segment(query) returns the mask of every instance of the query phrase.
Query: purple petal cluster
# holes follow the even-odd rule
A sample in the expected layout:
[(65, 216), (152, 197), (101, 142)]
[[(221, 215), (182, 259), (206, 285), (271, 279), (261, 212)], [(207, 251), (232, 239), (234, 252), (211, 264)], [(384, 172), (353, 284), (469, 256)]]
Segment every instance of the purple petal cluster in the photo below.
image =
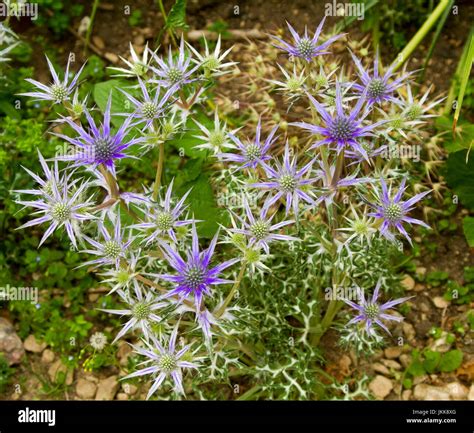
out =
[(176, 287), (163, 297), (168, 298), (174, 296), (179, 296), (180, 302), (192, 295), (194, 297), (196, 312), (200, 312), (203, 296), (211, 296), (211, 285), (233, 283), (231, 281), (220, 278), (219, 275), (223, 270), (239, 261), (238, 258), (226, 261), (214, 267), (210, 266), (217, 241), (218, 234), (215, 235), (207, 249), (201, 252), (199, 248), (199, 241), (195, 225), (193, 223), (192, 236), (192, 248), (186, 252), (186, 259), (182, 259), (181, 255), (164, 242), (161, 245), (163, 251), (164, 257), (172, 268), (178, 273), (176, 275), (166, 274), (159, 275), (159, 277), (176, 285)]
[(150, 50), (150, 53), (157, 64), (158, 68), (151, 66), (150, 68), (157, 77), (157, 78), (152, 81), (166, 87), (178, 89), (185, 85), (196, 80), (191, 78), (192, 74), (199, 68), (199, 64), (192, 67), (191, 62), (191, 57), (185, 53), (184, 41), (182, 38), (179, 49), (178, 56), (175, 59), (170, 46), (169, 50), (167, 63), (154, 52)]
[(131, 126), (132, 117), (127, 117), (116, 133), (112, 132), (110, 123), (111, 119), (111, 104), (112, 100), (110, 95), (106, 108), (102, 124), (98, 127), (88, 110), (84, 110), (88, 123), (88, 131), (81, 125), (77, 125), (71, 118), (62, 118), (79, 136), (75, 138), (72, 138), (62, 134), (55, 134), (77, 147), (74, 154), (57, 157), (58, 160), (65, 161), (73, 161), (72, 167), (84, 165), (91, 165), (95, 166), (102, 165), (115, 174), (115, 161), (130, 156), (125, 154), (124, 151), (133, 145), (144, 141), (143, 137), (138, 138), (125, 141), (125, 137), (129, 134)]
[(270, 148), (276, 139), (275, 134), (278, 128), (278, 125), (273, 128), (262, 144), (261, 139), (261, 119), (259, 118), (256, 130), (255, 141), (243, 144), (234, 134), (230, 133), (228, 135), (235, 145), (239, 153), (221, 153), (216, 155), (224, 161), (234, 162), (240, 164), (239, 169), (250, 168), (256, 168), (258, 165), (263, 163), (271, 158), (268, 152)]
[(311, 148), (315, 148), (324, 145), (335, 145), (338, 152), (347, 147), (357, 151), (367, 160), (368, 158), (367, 153), (358, 141), (361, 137), (374, 136), (372, 132), (375, 128), (388, 121), (384, 120), (364, 126), (362, 122), (366, 118), (370, 111), (368, 107), (361, 113), (366, 98), (367, 90), (362, 94), (354, 108), (349, 113), (345, 113), (343, 106), (341, 87), (340, 83), (336, 81), (336, 95), (335, 99), (336, 111), (333, 115), (320, 103), (315, 98), (308, 94), (309, 99), (316, 110), (320, 115), (322, 119), (322, 125), (316, 125), (304, 122), (296, 122), (292, 125), (308, 130), (314, 134), (322, 135), (324, 138), (313, 144)]
[(318, 45), (318, 41), (326, 18), (325, 16), (321, 21), (314, 34), (313, 37), (309, 37), (307, 27), (305, 27), (305, 33), (301, 37), (287, 21), (287, 24), (290, 32), (293, 38), (293, 44), (289, 43), (278, 37), (273, 36), (271, 37), (279, 43), (274, 45), (280, 49), (287, 52), (289, 55), (301, 58), (309, 62), (314, 58), (321, 55), (330, 53), (326, 50), (330, 44), (344, 36), (343, 34), (333, 36), (323, 43)]
[(294, 215), (298, 215), (298, 208), (300, 199), (311, 205), (316, 205), (320, 199), (316, 201), (310, 196), (311, 192), (305, 192), (305, 186), (315, 182), (316, 178), (304, 178), (310, 171), (315, 160), (314, 159), (298, 170), (296, 156), (290, 159), (290, 149), (287, 141), (283, 159), (283, 165), (276, 161), (274, 168), (264, 163), (263, 166), (269, 179), (268, 181), (254, 183), (250, 186), (266, 189), (274, 192), (273, 196), (267, 200), (265, 206), (268, 208), (281, 199), (285, 199), (286, 213), (288, 214), (292, 207)]
[(380, 229), (381, 234), (390, 240), (394, 240), (394, 236), (390, 229), (396, 229), (412, 244), (411, 239), (403, 226), (403, 223), (415, 224), (420, 225), (429, 229), (430, 227), (422, 221), (406, 215), (413, 209), (414, 204), (431, 192), (427, 191), (418, 194), (406, 201), (402, 201), (402, 197), (406, 189), (406, 178), (404, 178), (396, 194), (391, 198), (391, 187), (387, 190), (387, 186), (383, 178), (380, 179), (382, 192), (378, 193), (379, 203), (369, 203), (369, 205), (376, 210), (368, 215), (380, 219), (382, 222)]
[(39, 100), (46, 100), (53, 101), (54, 104), (60, 104), (69, 99), (76, 86), (85, 64), (83, 65), (70, 82), (69, 81), (69, 69), (71, 60), (71, 56), (68, 61), (63, 81), (61, 81), (52, 64), (47, 55), (46, 58), (50, 72), (53, 78), (53, 83), (48, 86), (41, 83), (33, 79), (28, 78), (25, 80), (32, 84), (39, 89), (39, 91), (33, 92), (22, 93), (19, 95), (33, 97)]
[(394, 96), (394, 91), (398, 88), (403, 85), (405, 80), (410, 74), (406, 74), (396, 79), (391, 81), (391, 79), (394, 75), (393, 66), (388, 68), (384, 75), (379, 75), (379, 54), (377, 50), (374, 62), (372, 75), (364, 69), (360, 60), (351, 52), (352, 58), (358, 70), (358, 74), (362, 84), (354, 83), (352, 87), (361, 95), (365, 93), (369, 104), (379, 104), (388, 101), (398, 104), (402, 104), (400, 100)]
[(267, 216), (268, 208), (267, 206), (263, 206), (257, 219), (254, 216), (246, 199), (244, 205), (247, 218), (247, 221), (236, 215), (235, 216), (243, 225), (243, 229), (230, 229), (229, 232), (244, 234), (249, 238), (249, 245), (255, 245), (263, 247), (264, 251), (269, 255), (269, 247), (268, 243), (274, 240), (282, 240), (289, 241), (298, 240), (298, 238), (286, 235), (279, 234), (277, 231), (283, 227), (293, 223), (293, 220), (283, 221), (276, 224), (271, 224), (275, 214), (270, 217)]
[(176, 345), (178, 326), (176, 326), (173, 331), (170, 337), (167, 349), (162, 345), (154, 335), (151, 335), (150, 341), (144, 341), (145, 347), (141, 347), (133, 346), (135, 352), (147, 358), (142, 364), (152, 364), (123, 378), (126, 379), (148, 375), (152, 375), (156, 376), (153, 383), (148, 392), (147, 400), (153, 395), (168, 376), (172, 378), (175, 392), (184, 395), (184, 391), (182, 383), (182, 368), (191, 368), (195, 369), (199, 367), (198, 364), (183, 360), (183, 356), (187, 353), (190, 347), (188, 345), (177, 351)]
[(172, 180), (166, 192), (165, 198), (163, 202), (160, 206), (153, 204), (146, 209), (144, 217), (145, 222), (131, 226), (140, 229), (146, 232), (151, 230), (153, 232), (144, 238), (144, 242), (147, 244), (151, 243), (165, 235), (169, 236), (173, 242), (177, 243), (178, 241), (176, 237), (175, 228), (198, 222), (193, 219), (178, 220), (182, 213), (187, 209), (187, 205), (184, 204), (191, 190), (185, 193), (181, 199), (172, 208), (172, 192), (174, 179)]
[(403, 320), (401, 317), (396, 316), (386, 313), (395, 306), (407, 301), (411, 297), (405, 297), (390, 301), (380, 305), (377, 301), (381, 285), (381, 280), (379, 280), (375, 288), (372, 298), (366, 300), (362, 290), (359, 291), (360, 295), (360, 304), (358, 304), (346, 299), (343, 301), (357, 311), (357, 316), (350, 320), (347, 324), (348, 325), (359, 323), (365, 323), (365, 329), (370, 336), (375, 332), (374, 325), (377, 325), (383, 329), (389, 334), (391, 333), (383, 322), (383, 320), (399, 322)]

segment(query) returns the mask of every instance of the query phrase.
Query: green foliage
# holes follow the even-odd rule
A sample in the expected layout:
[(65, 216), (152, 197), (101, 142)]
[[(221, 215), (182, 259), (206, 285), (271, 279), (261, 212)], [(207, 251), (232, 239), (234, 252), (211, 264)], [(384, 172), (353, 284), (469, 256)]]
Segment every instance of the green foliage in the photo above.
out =
[(374, 6), (372, 0), (364, 0), (365, 12), (365, 18), (362, 23), (362, 27), (363, 31), (371, 31), (378, 27), (381, 42), (399, 51), (405, 46), (412, 35), (409, 32), (409, 28), (421, 26), (431, 11), (432, 7), (431, 2), (424, 0), (416, 0), (408, 2), (397, 0), (377, 1)]
[(427, 349), (421, 351), (417, 349), (412, 351), (412, 361), (405, 372), (405, 376), (403, 384), (406, 388), (411, 388), (412, 384), (412, 378), (426, 374), (430, 374), (444, 372), (453, 372), (462, 364), (463, 354), (461, 350), (456, 349), (443, 353)]
[(474, 249), (474, 217), (464, 217), (463, 220), (463, 231), (469, 246)]
[(468, 304), (474, 300), (474, 267), (466, 267), (464, 271), (464, 279), (465, 283), (461, 285), (454, 281), (448, 281), (447, 285), (447, 289), (444, 295), (444, 298), (456, 304)]
[(58, 37), (64, 33), (71, 24), (72, 19), (82, 15), (84, 8), (82, 4), (76, 1), (64, 0), (37, 0), (38, 8), (40, 12), (37, 20), (33, 21), (38, 27), (46, 27), (53, 31), (54, 34)]
[(174, 4), (167, 17), (166, 24), (166, 28), (170, 30), (174, 31), (178, 29), (187, 29), (186, 20), (186, 0), (176, 0)]
[(0, 353), (0, 394), (4, 392), (11, 382), (12, 377), (14, 373), (15, 369), (10, 367), (7, 360), (6, 359), (2, 353)]
[(142, 24), (143, 20), (143, 14), (141, 10), (139, 9), (134, 9), (128, 19), (129, 26), (136, 27)]
[(453, 190), (455, 194), (459, 196), (459, 199), (463, 205), (470, 209), (474, 210), (474, 158), (470, 158), (466, 163), (466, 150), (458, 151), (450, 154), (446, 164), (447, 168), (446, 179), (448, 184)]

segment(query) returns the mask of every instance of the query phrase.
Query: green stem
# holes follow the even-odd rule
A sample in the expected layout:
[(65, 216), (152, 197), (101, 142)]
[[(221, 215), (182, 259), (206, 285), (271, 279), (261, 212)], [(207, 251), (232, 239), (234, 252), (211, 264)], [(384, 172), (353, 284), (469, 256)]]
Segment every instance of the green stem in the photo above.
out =
[(217, 319), (218, 318), (224, 313), (227, 307), (233, 298), (236, 292), (240, 285), (240, 284), (245, 272), (247, 264), (246, 261), (242, 261), (242, 263), (240, 271), (236, 281), (235, 282), (231, 290), (224, 301), (224, 302), (214, 315)]
[(87, 51), (90, 43), (90, 39), (92, 31), (94, 21), (96, 13), (100, 0), (94, 0), (91, 13), (90, 20), (85, 39), (84, 53), (85, 55)]
[(159, 156), (158, 163), (155, 180), (153, 192), (153, 199), (156, 201), (158, 197), (159, 190), (161, 185), (161, 181), (164, 163), (164, 147), (165, 143), (160, 141), (159, 146)]
[[(158, 0), (158, 4), (160, 9), (161, 14), (162, 13), (164, 21), (165, 21), (165, 26), (166, 28), (168, 24), (168, 20), (166, 12), (164, 8), (163, 2), (162, 0)], [(168, 29), (168, 33), (170, 36), (173, 44), (176, 49), (178, 46), (178, 45), (175, 38), (173, 33), (172, 30)]]
[(394, 71), (400, 67), (408, 58), (425, 37), (444, 11), (449, 4), (449, 0), (441, 0), (438, 5), (433, 11), (418, 31), (405, 47), (398, 55), (392, 64)]

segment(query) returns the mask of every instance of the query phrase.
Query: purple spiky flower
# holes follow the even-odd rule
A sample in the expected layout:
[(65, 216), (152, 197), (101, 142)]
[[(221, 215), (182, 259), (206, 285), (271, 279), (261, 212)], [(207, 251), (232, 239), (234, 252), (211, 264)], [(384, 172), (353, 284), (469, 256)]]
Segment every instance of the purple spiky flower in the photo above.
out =
[(319, 45), (317, 43), (323, 27), (326, 17), (323, 17), (312, 38), (309, 37), (307, 28), (306, 26), (304, 36), (299, 36), (292, 26), (287, 22), (289, 30), (293, 37), (294, 42), (291, 44), (275, 36), (271, 37), (280, 43), (278, 44), (274, 44), (274, 46), (286, 52), (292, 56), (299, 57), (309, 62), (314, 58), (321, 55), (330, 53), (326, 51), (327, 47), (335, 41), (345, 35), (341, 34), (330, 37), (327, 41)]
[(261, 118), (259, 118), (256, 130), (255, 140), (244, 144), (233, 134), (229, 132), (228, 136), (233, 142), (240, 153), (221, 153), (216, 155), (224, 161), (229, 161), (241, 164), (238, 169), (251, 168), (256, 168), (258, 165), (271, 158), (268, 152), (270, 148), (276, 139), (275, 134), (278, 128), (278, 125), (273, 128), (262, 144), (261, 139)]
[(271, 191), (275, 191), (274, 195), (266, 201), (265, 207), (269, 208), (280, 199), (284, 197), (286, 204), (286, 213), (288, 214), (291, 207), (293, 207), (293, 212), (296, 217), (298, 214), (298, 207), (300, 199), (313, 206), (319, 203), (320, 199), (315, 201), (311, 196), (312, 192), (304, 189), (308, 185), (315, 182), (316, 178), (304, 178), (310, 171), (315, 160), (311, 160), (302, 168), (298, 170), (296, 156), (290, 160), (290, 151), (288, 142), (287, 141), (283, 158), (283, 165), (275, 160), (275, 169), (265, 163), (263, 165), (265, 171), (269, 179), (268, 181), (254, 183), (250, 186), (266, 189)]
[(376, 211), (367, 215), (381, 219), (382, 223), (380, 227), (380, 233), (388, 239), (393, 241), (395, 237), (390, 229), (395, 228), (412, 244), (411, 239), (403, 226), (403, 222), (420, 225), (429, 229), (430, 227), (422, 221), (406, 215), (413, 209), (413, 205), (432, 191), (427, 191), (418, 194), (406, 201), (401, 200), (406, 188), (406, 178), (404, 178), (395, 196), (392, 199), (391, 188), (387, 190), (387, 186), (383, 178), (380, 179), (382, 191), (381, 194), (377, 191), (376, 193), (378, 197), (379, 204), (367, 203)]
[(391, 79), (394, 75), (394, 70), (393, 66), (389, 67), (383, 75), (379, 75), (379, 52), (377, 51), (374, 62), (373, 70), (371, 74), (363, 67), (361, 61), (351, 52), (352, 58), (358, 70), (358, 75), (362, 83), (362, 84), (355, 83), (351, 86), (361, 95), (366, 92), (368, 104), (380, 104), (386, 101), (389, 101), (397, 104), (401, 104), (400, 100), (394, 96), (394, 91), (398, 88), (403, 85), (405, 80), (411, 75), (411, 73), (407, 73), (396, 79), (392, 80)]
[(157, 301), (157, 295), (148, 290), (144, 295), (143, 290), (137, 280), (133, 280), (134, 285), (133, 292), (130, 290), (124, 291), (120, 289), (116, 292), (124, 303), (129, 307), (125, 309), (98, 309), (101, 311), (112, 314), (116, 314), (122, 316), (131, 316), (117, 335), (112, 343), (114, 343), (130, 331), (137, 329), (141, 330), (146, 340), (149, 340), (152, 332), (151, 326), (155, 323), (159, 323), (161, 319), (154, 311), (166, 307), (167, 303)]
[(323, 187), (323, 191), (321, 195), (327, 206), (333, 202), (335, 196), (339, 190), (339, 189), (363, 183), (373, 182), (373, 178), (363, 177), (357, 177), (357, 172), (351, 174), (343, 178), (339, 177), (335, 180), (336, 168), (336, 164), (331, 164), (327, 169), (321, 161), (319, 162), (320, 168), (316, 170), (317, 177), (321, 180)]
[(197, 369), (199, 365), (192, 362), (183, 360), (183, 356), (187, 353), (190, 347), (189, 345), (185, 346), (177, 351), (176, 345), (178, 326), (177, 324), (169, 339), (168, 348), (164, 348), (163, 346), (153, 334), (149, 341), (144, 341), (145, 347), (132, 346), (137, 353), (148, 358), (141, 364), (152, 364), (149, 366), (122, 378), (126, 379), (148, 375), (152, 375), (156, 376), (153, 384), (148, 391), (147, 400), (154, 394), (166, 378), (170, 376), (174, 383), (174, 392), (185, 395), (184, 389), (182, 383), (182, 368), (190, 368)]
[(127, 249), (134, 239), (124, 240), (125, 236), (121, 228), (120, 216), (118, 214), (115, 219), (110, 216), (111, 222), (115, 228), (111, 235), (101, 220), (98, 225), (99, 231), (103, 238), (103, 243), (99, 242), (85, 235), (82, 236), (89, 244), (96, 248), (95, 250), (89, 249), (82, 252), (98, 256), (99, 258), (87, 262), (80, 266), (97, 265), (115, 265), (116, 270), (120, 268), (121, 262), (126, 256)]
[(60, 80), (49, 58), (46, 55), (46, 58), (50, 72), (53, 78), (53, 83), (48, 86), (30, 78), (25, 80), (37, 87), (40, 91), (23, 93), (19, 94), (22, 96), (28, 96), (36, 98), (36, 100), (45, 100), (53, 101), (54, 104), (60, 104), (69, 99), (77, 84), (80, 75), (85, 65), (82, 66), (70, 82), (69, 81), (69, 70), (71, 59), (69, 56), (63, 81)]
[(28, 170), (27, 170), (42, 187), (40, 190), (31, 190), (15, 191), (40, 196), (39, 200), (29, 201), (15, 201), (19, 204), (37, 209), (34, 215), (43, 213), (43, 215), (30, 221), (18, 228), (20, 229), (48, 222), (52, 222), (39, 242), (40, 247), (46, 240), (56, 229), (64, 226), (70, 240), (74, 247), (77, 247), (76, 236), (80, 238), (79, 223), (95, 218), (86, 211), (92, 207), (91, 199), (84, 200), (81, 195), (89, 185), (83, 182), (79, 187), (75, 187), (76, 181), (69, 183), (69, 178), (66, 174), (58, 183), (57, 165), (53, 173), (49, 168), (50, 179), (47, 183)]
[(175, 86), (170, 87), (163, 95), (160, 86), (156, 87), (154, 95), (150, 96), (145, 84), (139, 77), (138, 79), (139, 85), (142, 92), (142, 98), (139, 100), (122, 90), (122, 92), (135, 108), (135, 110), (131, 115), (127, 114), (126, 115), (145, 124), (143, 129), (148, 129), (152, 126), (155, 119), (161, 119), (163, 116), (171, 95), (177, 91)]
[(175, 89), (179, 89), (184, 85), (192, 82), (196, 80), (191, 78), (193, 73), (199, 68), (199, 64), (191, 68), (191, 56), (185, 54), (184, 39), (181, 39), (181, 41), (177, 58), (174, 57), (170, 46), (169, 50), (167, 63), (154, 52), (150, 50), (151, 55), (157, 64), (158, 68), (151, 66), (150, 68), (157, 77), (150, 81), (166, 87), (174, 87)]
[(390, 301), (380, 305), (377, 301), (381, 285), (381, 279), (379, 279), (375, 288), (372, 298), (366, 300), (364, 295), (363, 290), (359, 290), (360, 300), (360, 304), (357, 304), (347, 299), (343, 301), (357, 311), (358, 315), (349, 321), (346, 326), (349, 326), (361, 322), (365, 323), (365, 329), (368, 334), (371, 335), (375, 334), (374, 327), (375, 324), (379, 326), (389, 334), (390, 332), (382, 320), (400, 322), (404, 319), (387, 313), (387, 311), (411, 298), (412, 297), (405, 297)]
[[(52, 170), (47, 164), (39, 149), (37, 149), (39, 161), (43, 170), (44, 175), (44, 179), (37, 175), (27, 168), (23, 166), (22, 167), (37, 183), (39, 185), (39, 189), (17, 190), (11, 191), (13, 192), (23, 194), (27, 194), (39, 196), (46, 198), (53, 193), (53, 183), (61, 190), (61, 181), (57, 162), (56, 161)], [(70, 177), (71, 172), (69, 176), (63, 177), (67, 182)], [(69, 186), (73, 186), (70, 183)]]
[(72, 119), (64, 117), (63, 120), (80, 136), (72, 138), (62, 134), (54, 134), (73, 144), (77, 148), (73, 155), (65, 155), (57, 157), (58, 160), (73, 162), (72, 166), (91, 165), (95, 166), (102, 165), (115, 174), (115, 161), (130, 156), (125, 154), (124, 151), (133, 145), (145, 141), (144, 137), (141, 137), (125, 141), (125, 137), (130, 133), (132, 117), (126, 118), (116, 133), (112, 132), (110, 123), (111, 119), (111, 106), (112, 100), (110, 95), (109, 97), (102, 122), (99, 128), (96, 124), (88, 110), (84, 110), (88, 123), (88, 131), (81, 125), (77, 125)]
[(275, 232), (287, 225), (294, 223), (294, 220), (283, 221), (276, 224), (272, 224), (272, 220), (276, 214), (274, 214), (270, 217), (267, 216), (268, 208), (267, 206), (263, 206), (259, 214), (258, 218), (255, 218), (246, 199), (244, 205), (247, 221), (236, 215), (235, 216), (241, 223), (243, 227), (242, 229), (229, 229), (229, 232), (243, 234), (249, 238), (249, 245), (255, 245), (263, 247), (264, 251), (269, 255), (269, 247), (268, 243), (274, 240), (295, 241), (299, 239), (292, 236), (285, 235)]
[(159, 206), (151, 204), (145, 211), (144, 220), (145, 222), (137, 224), (132, 227), (142, 230), (146, 233), (152, 232), (142, 240), (147, 244), (168, 235), (174, 243), (178, 242), (176, 237), (175, 228), (198, 222), (193, 219), (178, 220), (182, 213), (187, 209), (187, 205), (184, 204), (191, 190), (185, 193), (181, 199), (172, 208), (172, 193), (174, 178), (170, 184), (166, 192), (164, 200)]
[(233, 282), (225, 279), (219, 278), (219, 274), (225, 269), (239, 261), (238, 258), (226, 261), (212, 268), (210, 266), (215, 247), (217, 242), (218, 234), (215, 235), (207, 249), (201, 252), (199, 249), (199, 242), (195, 225), (193, 223), (192, 234), (192, 248), (186, 252), (186, 261), (174, 250), (170, 246), (163, 242), (161, 245), (164, 256), (168, 263), (172, 267), (177, 271), (177, 275), (165, 274), (159, 275), (162, 279), (176, 284), (176, 287), (162, 297), (167, 298), (174, 296), (179, 296), (180, 302), (192, 295), (194, 296), (195, 305), (197, 314), (201, 309), (202, 297), (211, 295), (211, 285), (232, 283)]
[(370, 111), (368, 107), (361, 113), (362, 108), (365, 102), (367, 90), (362, 94), (357, 103), (350, 113), (347, 114), (344, 112), (340, 82), (336, 82), (336, 95), (335, 99), (336, 111), (332, 116), (329, 111), (313, 97), (308, 94), (310, 101), (322, 118), (322, 125), (316, 125), (304, 122), (296, 122), (291, 124), (307, 130), (315, 134), (322, 135), (324, 138), (311, 145), (311, 149), (324, 145), (335, 145), (338, 153), (346, 147), (352, 148), (358, 151), (367, 161), (368, 157), (365, 150), (358, 141), (360, 137), (375, 136), (372, 132), (376, 127), (388, 121), (384, 120), (364, 126), (362, 123)]

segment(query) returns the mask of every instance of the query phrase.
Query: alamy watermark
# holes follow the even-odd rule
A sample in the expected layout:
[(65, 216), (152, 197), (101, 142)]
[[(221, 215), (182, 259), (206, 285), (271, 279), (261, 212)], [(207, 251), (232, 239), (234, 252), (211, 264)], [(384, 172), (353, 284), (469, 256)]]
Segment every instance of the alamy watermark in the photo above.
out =
[(0, 3), (0, 17), (30, 17), (33, 21), (37, 20), (38, 16), (38, 3), (11, 2), (12, 1), (5, 3)]
[(37, 304), (39, 299), (37, 287), (13, 287), (8, 284), (2, 288), (0, 285), (0, 301), (28, 301), (34, 304)]
[(381, 157), (388, 160), (391, 159), (411, 159), (415, 162), (420, 162), (421, 145), (396, 145), (394, 146), (388, 146), (380, 153)]
[(325, 16), (330, 16), (347, 17), (351, 16), (355, 17), (359, 20), (363, 20), (365, 15), (365, 3), (340, 3), (334, 0), (325, 4)]
[(354, 286), (346, 287), (341, 286), (333, 287), (329, 287), (325, 288), (325, 301), (341, 301), (345, 300), (356, 301), (361, 301), (363, 292), (363, 289), (355, 285)]

